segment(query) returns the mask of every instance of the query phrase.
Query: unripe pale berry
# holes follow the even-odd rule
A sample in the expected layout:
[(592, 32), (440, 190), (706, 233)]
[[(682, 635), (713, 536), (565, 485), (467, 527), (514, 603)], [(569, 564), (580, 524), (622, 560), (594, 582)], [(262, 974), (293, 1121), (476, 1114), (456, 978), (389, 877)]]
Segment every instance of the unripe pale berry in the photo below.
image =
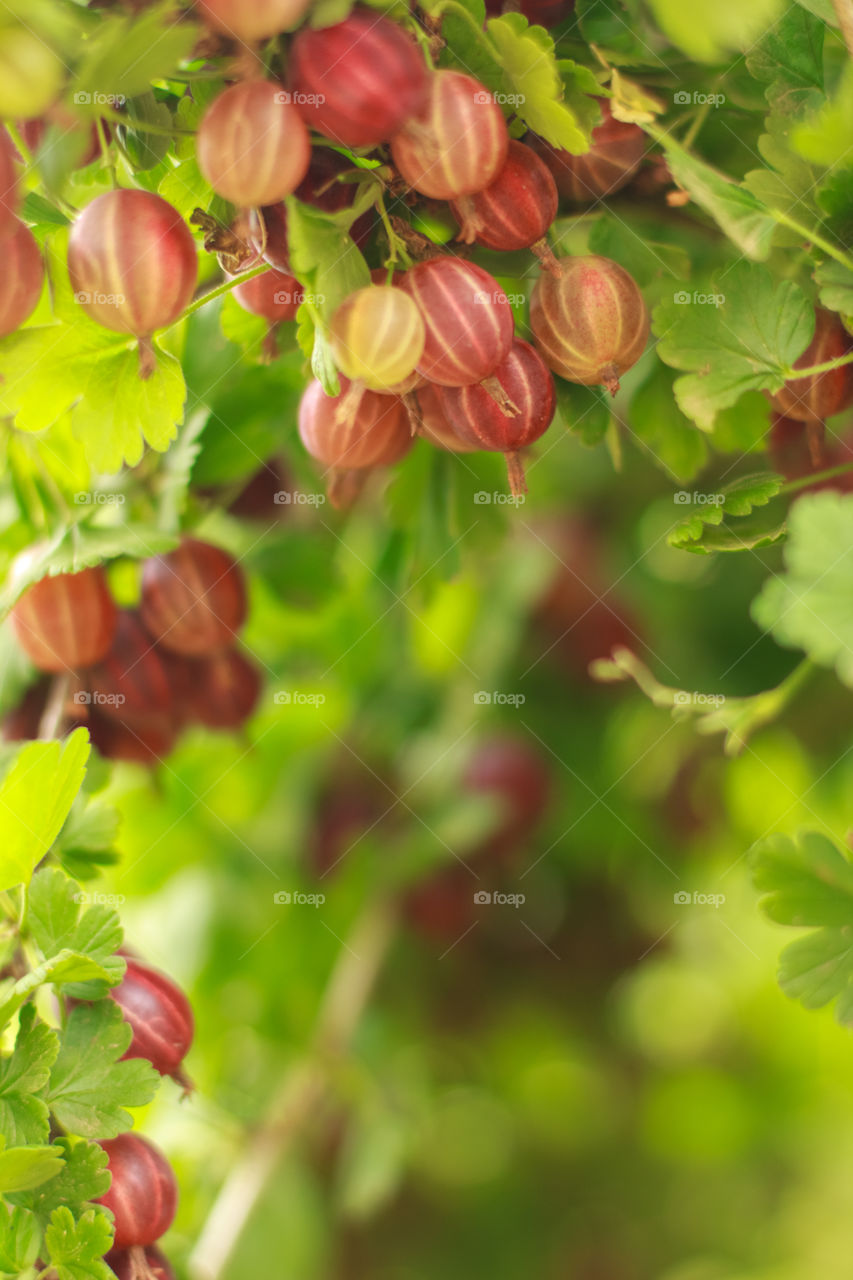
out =
[(86, 206), (73, 225), (68, 245), (68, 267), (76, 299), (94, 321), (113, 331), (133, 334), (142, 339), (177, 320), (191, 301), (197, 280), (198, 264), (195, 243), (187, 225), (173, 207), (156, 194), (137, 189), (119, 189), (102, 194)]
[[(0, 117), (23, 120), (39, 116), (53, 104), (60, 95), (65, 77), (65, 68), (62, 61), (46, 41), (24, 25), (3, 27), (0, 31)], [(4, 6), (7, 16), (10, 9)]]
[(100, 1143), (108, 1156), (108, 1169), (112, 1176), (111, 1188), (96, 1201), (113, 1212), (115, 1220), (114, 1248), (119, 1249), (152, 1245), (167, 1231), (173, 1220), (177, 1204), (177, 1185), (173, 1171), (162, 1153), (149, 1142), (133, 1133), (125, 1133), (114, 1139)]
[(506, 160), (509, 137), (502, 111), (482, 83), (458, 71), (440, 70), (431, 75), (429, 96), (423, 108), (409, 120), (391, 141), (392, 158), (404, 181), (421, 194), (437, 199), (452, 200), (481, 191), (495, 180)]
[(2, 272), (0, 276), (0, 337), (4, 337), (15, 331), (34, 311), (40, 297), (44, 280), (44, 265), (40, 249), (30, 230), (20, 221), (0, 244), (2, 255)]
[(333, 140), (351, 147), (375, 146), (392, 138), (410, 117), (424, 105), (428, 90), (428, 75), (422, 55), (412, 38), (399, 26), (371, 10), (356, 9), (342, 21), (321, 29), (303, 28), (294, 39), (291, 51), (290, 81), (298, 108), (308, 126)]
[(310, 0), (196, 0), (196, 7), (200, 15), (209, 27), (241, 42), (254, 43), (265, 40), (281, 32), (288, 31), (295, 27), (307, 10)]
[(477, 447), (506, 454), (511, 491), (517, 495), (524, 492), (526, 487), (518, 451), (538, 439), (547, 429), (553, 418), (556, 402), (553, 380), (544, 362), (531, 345), (516, 338), (509, 354), (496, 370), (494, 375), (515, 412), (509, 416), (482, 386), (438, 387), (438, 399), (455, 434)]
[(559, 259), (561, 276), (542, 274), (531, 296), (530, 323), (537, 348), (551, 370), (570, 381), (586, 385), (603, 385), (615, 396), (621, 375), (635, 364), (644, 351), (649, 333), (649, 314), (640, 290), (629, 273), (612, 260), (596, 255)]
[(208, 108), (201, 122), (196, 140), (197, 158), (202, 173), (217, 194), (243, 208), (270, 205), (292, 193), (306, 174), (311, 152), (308, 132), (297, 110), (280, 84), (263, 80), (250, 80), (233, 85), (221, 93)]
[[(789, 381), (771, 399), (774, 408), (786, 417), (808, 423), (822, 421), (850, 407), (853, 402), (853, 363), (823, 373)], [(832, 361), (853, 351), (853, 339), (836, 314), (818, 306), (815, 310), (815, 328), (813, 337), (805, 351), (794, 363), (794, 369), (802, 369)]]
[(110, 648), (116, 628), (117, 611), (101, 568), (87, 568), (75, 574), (63, 574), (44, 578), (29, 587), (17, 601), (10, 615), (13, 629), (19, 645), (40, 670), (55, 673), (88, 668), (102, 659)]
[(560, 195), (571, 203), (584, 204), (610, 196), (627, 184), (636, 172), (643, 158), (646, 144), (644, 132), (636, 124), (616, 120), (607, 101), (601, 98), (602, 122), (592, 130), (590, 150), (578, 156), (554, 147), (542, 139), (530, 138), (530, 143), (542, 158), (552, 173)]
[(415, 301), (400, 288), (371, 284), (351, 294), (335, 311), (330, 324), (330, 338), (333, 355), (338, 366), (348, 378), (374, 391), (387, 391), (402, 383), (412, 375), (423, 353), (425, 338), (424, 323)]
[(200, 656), (228, 647), (245, 620), (247, 608), (245, 585), (242, 571), (232, 557), (220, 547), (192, 538), (184, 538), (176, 550), (147, 559), (143, 567), (140, 615), (147, 630), (164, 648), (190, 656)]
[(513, 313), (506, 295), (494, 277), (475, 264), (448, 255), (430, 259), (411, 268), (401, 279), (399, 287), (409, 293), (417, 305), (425, 324), (426, 335), (423, 354), (417, 368), (428, 381), (448, 386), (466, 386), (486, 379), (508, 354), (512, 343), (514, 327)]

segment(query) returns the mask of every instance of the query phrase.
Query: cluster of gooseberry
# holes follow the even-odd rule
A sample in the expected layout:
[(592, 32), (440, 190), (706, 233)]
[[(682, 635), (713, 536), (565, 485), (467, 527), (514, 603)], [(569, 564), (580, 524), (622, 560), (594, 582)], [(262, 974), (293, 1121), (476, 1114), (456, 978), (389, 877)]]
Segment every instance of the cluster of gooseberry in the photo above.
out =
[[(169, 754), (182, 730), (194, 722), (212, 729), (237, 729), (251, 716), (260, 692), (262, 676), (234, 642), (246, 616), (246, 588), (241, 568), (227, 552), (207, 542), (185, 536), (175, 550), (146, 560), (142, 565), (140, 599), (136, 609), (118, 609), (101, 567), (43, 578), (28, 588), (13, 607), (10, 620), (19, 645), (45, 677), (31, 688), (3, 727), (8, 738), (36, 737), (50, 708), (51, 729), (86, 724), (95, 747), (107, 758), (151, 764)], [(60, 707), (53, 706), (52, 692), (60, 688)]]
[[(286, 200), (291, 196), (333, 214), (351, 206), (362, 171), (333, 146), (374, 154), (399, 212), (441, 201), (459, 226), (457, 252), (390, 238), (387, 222), (363, 213), (349, 231), (374, 268), (373, 281), (344, 299), (328, 319), (330, 348), (342, 379), (340, 395), (328, 396), (314, 383), (307, 388), (299, 416), (300, 435), (308, 451), (328, 470), (330, 497), (340, 504), (353, 497), (367, 473), (401, 459), (415, 433), (450, 451), (489, 450), (505, 454), (512, 490), (525, 489), (519, 453), (545, 433), (556, 411), (553, 375), (616, 392), (621, 374), (640, 358), (648, 336), (649, 317), (638, 287), (621, 265), (599, 256), (556, 259), (546, 239), (562, 197), (576, 204), (607, 197), (631, 179), (643, 157), (644, 137), (638, 126), (615, 119), (604, 101), (589, 153), (574, 157), (533, 136), (512, 140), (501, 106), (479, 81), (457, 69), (430, 69), (416, 41), (405, 27), (365, 7), (324, 28), (303, 23), (309, 0), (197, 0), (196, 12), (211, 32), (210, 48), (233, 55), (230, 84), (206, 107), (197, 132), (198, 167), (216, 194), (238, 210), (233, 227), (206, 241), (236, 278), (233, 295), (242, 306), (275, 326), (294, 318), (305, 295), (291, 268)], [(191, 300), (198, 276), (194, 238), (175, 208), (150, 191), (126, 189), (102, 193), (81, 212), (69, 235), (68, 266), (76, 297), (94, 321), (139, 339), (143, 376), (155, 366), (151, 335), (178, 319)], [(536, 253), (543, 265), (530, 305), (530, 343), (516, 335), (514, 311), (499, 281), (470, 257), (479, 251)], [(567, 0), (526, 0), (529, 19), (558, 24), (572, 9)], [(253, 56), (272, 36), (288, 36), (286, 67)], [(267, 269), (239, 280), (242, 267)]]
[[(101, 1144), (107, 1154), (111, 1185), (98, 1202), (112, 1213), (114, 1224), (113, 1248), (104, 1260), (120, 1280), (174, 1280), (173, 1270), (156, 1245), (172, 1223), (177, 1205), (177, 1183), (169, 1163), (157, 1148), (135, 1133), (126, 1133)], [(120, 984), (110, 992), (132, 1030), (132, 1038), (124, 1058), (144, 1058), (162, 1075), (171, 1076), (187, 1087), (181, 1065), (192, 1043), (194, 1031), (192, 1010), (185, 995), (166, 975), (131, 956), (126, 956), (126, 971)]]

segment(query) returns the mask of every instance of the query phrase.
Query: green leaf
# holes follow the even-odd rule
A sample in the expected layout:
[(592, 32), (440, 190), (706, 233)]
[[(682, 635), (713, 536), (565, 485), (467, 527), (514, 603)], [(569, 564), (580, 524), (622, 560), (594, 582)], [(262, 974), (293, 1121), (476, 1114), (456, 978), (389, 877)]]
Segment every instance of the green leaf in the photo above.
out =
[(794, 838), (777, 834), (758, 843), (751, 856), (755, 886), (764, 896), (759, 904), (773, 921), (791, 926), (822, 926), (786, 947), (780, 956), (779, 983), (786, 994), (810, 1009), (822, 1007), (838, 997), (837, 1018), (847, 1026), (853, 1021), (853, 865), (824, 834), (809, 831)]
[(770, 631), (780, 645), (803, 650), (815, 664), (834, 668), (839, 680), (853, 688), (853, 617), (849, 605), (853, 589), (853, 496), (825, 490), (820, 493), (803, 495), (793, 504), (789, 514), (789, 534), (784, 553), (785, 571), (769, 579), (753, 604), (752, 613), (758, 625)]
[(824, 306), (849, 318), (853, 316), (853, 270), (834, 260), (827, 260), (816, 269), (815, 277), (820, 289), (820, 301)]
[(0, 785), (0, 816), (3, 822), (3, 841), (0, 850), (0, 889), (7, 889), (29, 881), (35, 867), (47, 853), (59, 833), (83, 780), (90, 747), (87, 732), (79, 728), (63, 742), (32, 742), (18, 749), (14, 763)]
[[(779, 493), (784, 482), (781, 477), (770, 473), (742, 477), (714, 494), (681, 493), (675, 495), (675, 501), (690, 507), (690, 515), (671, 530), (667, 538), (671, 546), (703, 554), (725, 550), (742, 550), (776, 541), (784, 531), (784, 522), (779, 531), (775, 517), (772, 523), (756, 530), (753, 526), (741, 522), (758, 508), (764, 507)], [(725, 515), (739, 517), (736, 523), (723, 524)]]
[(162, 133), (150, 133), (145, 128), (146, 123), (168, 131), (172, 124), (172, 116), (167, 104), (157, 101), (152, 91), (148, 90), (131, 99), (126, 105), (126, 112), (130, 125), (117, 127), (117, 134), (132, 166), (136, 170), (146, 171), (154, 168), (163, 161), (169, 150), (170, 138)]
[(0, 1027), (5, 1025), (39, 987), (48, 983), (59, 984), (77, 984), (96, 983), (99, 996), (109, 983), (112, 974), (92, 959), (77, 952), (64, 949), (40, 964), (34, 966), (19, 980), (0, 989)]
[(674, 480), (686, 482), (699, 472), (707, 460), (708, 450), (706, 439), (693, 423), (680, 411), (673, 395), (673, 374), (657, 361), (650, 376), (637, 390), (631, 401), (629, 411), (629, 425), (635, 436), (651, 454), (654, 461)]
[[(85, 46), (83, 59), (77, 68), (75, 80), (75, 102), (78, 108), (96, 115), (105, 95), (120, 99), (132, 99), (150, 90), (151, 81), (168, 77), (191, 52), (198, 38), (198, 29), (190, 22), (176, 22), (173, 0), (163, 0), (144, 10), (130, 14), (103, 13), (95, 32)], [(89, 95), (88, 103), (82, 95)]]
[(95, 963), (104, 973), (108, 982), (114, 984), (120, 981), (125, 967), (123, 959), (115, 953), (122, 942), (123, 932), (116, 910), (103, 905), (83, 906), (86, 897), (64, 873), (55, 868), (44, 868), (34, 877), (28, 893), (26, 922), (37, 945), (44, 956), (53, 956), (64, 950), (69, 950)]
[(25, 1274), (35, 1263), (40, 1251), (42, 1238), (37, 1220), (31, 1213), (22, 1208), (14, 1208), (9, 1211), (0, 1210), (0, 1273), (13, 1276)]
[(729, 51), (748, 49), (761, 34), (773, 25), (783, 6), (781, 0), (718, 0), (714, 5), (704, 6), (699, 13), (681, 0), (649, 0), (650, 7), (661, 29), (671, 41), (692, 58), (704, 62), (717, 62)]
[(52, 1071), (48, 1095), (49, 1104), (59, 1123), (71, 1132), (90, 1139), (112, 1138), (132, 1127), (133, 1121), (126, 1108), (143, 1106), (151, 1100), (157, 1089), (160, 1077), (148, 1063), (139, 1059), (119, 1061), (130, 1044), (132, 1033), (118, 1006), (110, 1000), (102, 1000), (94, 1004), (76, 1006), (69, 1016), (59, 1055)]
[[(655, 309), (653, 320), (660, 358), (673, 367), (691, 372), (675, 381), (675, 393), (681, 410), (701, 427), (710, 430), (719, 411), (735, 404), (747, 390), (779, 391), (785, 380), (784, 373), (806, 349), (814, 330), (814, 309), (804, 293), (793, 281), (776, 281), (765, 268), (739, 262), (725, 272), (724, 282), (703, 295), (679, 293)], [(717, 298), (717, 304), (700, 299)]]
[(41, 1095), (47, 1085), (51, 1068), (59, 1051), (59, 1041), (55, 1032), (36, 1019), (36, 1011), (32, 1005), (22, 1011), (14, 1052), (9, 1056), (0, 1058), (0, 1131), (8, 1141), (18, 1145), (42, 1144), (49, 1140), (49, 1111), (46, 1103)]
[(825, 26), (819, 19), (798, 7), (788, 8), (747, 55), (746, 61), (749, 72), (766, 86), (766, 96), (772, 108), (785, 115), (798, 115), (815, 107), (822, 99), (824, 87), (823, 53)]
[(850, 165), (851, 123), (853, 117), (853, 67), (848, 61), (833, 100), (823, 103), (820, 110), (809, 120), (801, 123), (793, 130), (792, 143), (795, 151), (808, 161), (829, 167)]
[(109, 1189), (110, 1175), (107, 1168), (108, 1157), (102, 1146), (81, 1139), (64, 1137), (56, 1140), (55, 1145), (64, 1156), (64, 1162), (58, 1175), (36, 1190), (15, 1196), (15, 1203), (30, 1210), (42, 1224), (46, 1225), (56, 1208), (67, 1207), (78, 1216), (87, 1204), (101, 1196)]
[(672, 176), (690, 195), (695, 202), (710, 215), (721, 229), (743, 255), (753, 260), (765, 260), (769, 254), (776, 224), (753, 194), (686, 151), (666, 134), (660, 134), (659, 139), (665, 149)]
[(40, 1145), (9, 1148), (0, 1151), (0, 1194), (7, 1194), (31, 1189), (40, 1186), (56, 1175), (62, 1167), (62, 1157), (57, 1148), (49, 1145)]
[(322, 212), (290, 196), (286, 201), (288, 213), (288, 244), (293, 272), (319, 315), (327, 323), (340, 303), (354, 291), (370, 283), (370, 273), (366, 261), (346, 231), (336, 222)]
[(55, 1210), (45, 1233), (45, 1241), (51, 1266), (55, 1270), (58, 1280), (111, 1280), (112, 1272), (103, 1261), (103, 1256), (110, 1248), (113, 1233), (108, 1217), (103, 1211), (89, 1210), (76, 1222), (70, 1210), (63, 1207)]
[(598, 388), (571, 383), (555, 375), (553, 379), (557, 395), (558, 412), (568, 430), (578, 437), (585, 446), (592, 448), (602, 443), (612, 419), (612, 411), (606, 395)]
[(86, 383), (85, 398), (75, 409), (73, 417), (75, 434), (84, 444), (92, 468), (105, 474), (118, 471), (124, 462), (133, 467), (141, 460), (145, 442), (162, 453), (176, 437), (178, 425), (182, 422), (186, 388), (180, 361), (170, 354), (158, 350), (155, 368), (150, 377), (144, 379), (139, 376), (138, 356), (135, 351), (122, 350), (98, 361)]

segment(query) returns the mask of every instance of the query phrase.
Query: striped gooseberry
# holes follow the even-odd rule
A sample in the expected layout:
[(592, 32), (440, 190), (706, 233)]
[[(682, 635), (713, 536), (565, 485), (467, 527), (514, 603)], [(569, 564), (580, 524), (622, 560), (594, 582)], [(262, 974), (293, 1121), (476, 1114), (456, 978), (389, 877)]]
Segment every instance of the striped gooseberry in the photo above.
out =
[(300, 439), (310, 455), (329, 469), (327, 492), (332, 505), (344, 506), (357, 492), (365, 473), (373, 468), (389, 466), (400, 460), (411, 449), (412, 435), (408, 414), (402, 399), (365, 390), (356, 402), (347, 396), (351, 385), (341, 377), (341, 394), (335, 397), (327, 396), (318, 380), (310, 383), (300, 401), (298, 420)]
[(388, 391), (409, 378), (418, 364), (424, 351), (425, 327), (418, 306), (410, 295), (397, 287), (371, 284), (350, 294), (335, 311), (330, 324), (330, 343), (336, 363), (348, 379), (374, 391)]
[(126, 957), (127, 968), (121, 982), (108, 993), (120, 1008), (132, 1031), (132, 1040), (124, 1055), (125, 1059), (145, 1058), (161, 1075), (171, 1076), (177, 1073), (192, 1043), (194, 1032), (194, 1021), (191, 1007), (184, 993), (168, 976), (132, 957)]
[(232, 730), (240, 728), (251, 716), (257, 705), (262, 685), (261, 675), (257, 667), (239, 649), (228, 649), (217, 653), (186, 661), (187, 675), (187, 686), (182, 692), (183, 707), (189, 719), (213, 729)]
[(648, 311), (639, 288), (628, 272), (612, 260), (595, 255), (559, 259), (561, 275), (542, 274), (533, 291), (530, 308), (530, 322), (535, 344), (550, 369), (567, 380), (585, 385), (603, 385), (615, 396), (621, 375), (637, 362), (645, 349), (650, 327)]
[(452, 200), (481, 191), (495, 180), (506, 160), (509, 137), (502, 110), (481, 83), (466, 74), (450, 70), (440, 70), (431, 75), (429, 96), (424, 105), (391, 140), (392, 159), (404, 181), (421, 194), (437, 199)]
[(480, 448), (505, 453), (511, 490), (516, 496), (527, 490), (519, 450), (532, 443), (546, 431), (553, 418), (557, 401), (553, 380), (543, 360), (529, 343), (516, 338), (508, 355), (496, 370), (494, 376), (515, 412), (511, 415), (504, 412), (493, 396), (482, 386), (438, 387), (438, 398), (448, 422), (457, 436)]
[(449, 421), (443, 407), (439, 388), (431, 383), (422, 383), (407, 399), (407, 406), (416, 431), (433, 445), (448, 452), (465, 453), (478, 450), (481, 446), (464, 439), (456, 433)]
[(154, 368), (150, 335), (177, 320), (193, 297), (198, 271), (197, 251), (191, 232), (177, 211), (159, 195), (136, 189), (114, 189), (95, 198), (76, 219), (69, 236), (68, 267), (75, 298), (93, 320), (112, 331), (134, 334), (140, 341), (141, 374), (148, 377)]
[(167, 1231), (173, 1220), (177, 1205), (177, 1185), (173, 1171), (162, 1153), (148, 1141), (133, 1133), (126, 1133), (100, 1144), (108, 1155), (108, 1167), (112, 1180), (109, 1190), (96, 1201), (113, 1213), (115, 1230), (114, 1247), (120, 1249), (152, 1245)]
[(85, 700), (108, 717), (123, 720), (144, 716), (168, 713), (173, 699), (173, 692), (168, 673), (150, 635), (135, 610), (121, 610), (118, 615), (113, 641), (108, 652), (87, 674)]
[(140, 764), (152, 768), (171, 754), (177, 741), (178, 730), (173, 714), (144, 715), (140, 717), (120, 719), (107, 716), (95, 707), (89, 707), (84, 722), (93, 744), (101, 756), (107, 759)]
[(506, 295), (494, 277), (477, 265), (449, 255), (442, 255), (415, 265), (402, 276), (399, 287), (412, 297), (421, 312), (426, 332), (423, 355), (416, 368), (428, 381), (447, 386), (465, 386), (488, 379), (509, 352), (513, 340), (514, 322), (512, 310)]
[(148, 1271), (140, 1270), (138, 1252), (133, 1250), (114, 1250), (107, 1254), (104, 1260), (118, 1280), (139, 1280), (140, 1276), (147, 1280), (176, 1280), (175, 1273), (168, 1261), (157, 1247), (148, 1247), (143, 1252), (144, 1264)]
[(592, 130), (590, 148), (587, 152), (577, 155), (552, 146), (543, 139), (529, 138), (530, 142), (552, 173), (560, 195), (566, 200), (578, 204), (589, 203), (613, 194), (626, 185), (637, 171), (645, 151), (645, 135), (637, 124), (617, 120), (613, 115), (608, 101), (599, 99), (603, 121)]
[(200, 656), (228, 647), (246, 618), (247, 606), (245, 584), (242, 569), (225, 550), (206, 542), (186, 536), (175, 550), (147, 559), (143, 567), (140, 609), (140, 615), (147, 630), (165, 649), (191, 656)]
[[(853, 402), (853, 364), (847, 364), (825, 372), (787, 381), (781, 390), (770, 397), (774, 409), (786, 417), (808, 423), (818, 423), (850, 407)], [(838, 315), (818, 306), (815, 310), (815, 325), (813, 337), (803, 354), (794, 362), (793, 369), (801, 369), (823, 364), (853, 352), (853, 337), (846, 330)]]
[(19, 203), (18, 180), (16, 161), (18, 157), (16, 149), (6, 129), (0, 127), (0, 241), (15, 231), (18, 225), (17, 214)]
[(304, 27), (296, 36), (291, 47), (290, 82), (295, 102), (307, 126), (333, 140), (351, 147), (375, 146), (392, 138), (407, 120), (425, 104), (428, 90), (428, 75), (422, 55), (414, 41), (400, 26), (370, 10), (357, 8), (341, 21), (323, 28)]
[(247, 80), (225, 89), (209, 106), (202, 119), (196, 139), (197, 160), (203, 175), (218, 195), (242, 208), (269, 205), (282, 200), (293, 192), (307, 171), (311, 150), (308, 132), (296, 108), (289, 100), (289, 94), (277, 83), (264, 80)]
[(37, 668), (43, 671), (55, 673), (84, 669), (100, 661), (111, 647), (117, 623), (117, 609), (108, 588), (103, 569), (94, 566), (73, 574), (61, 574), (44, 578), (30, 586), (20, 597), (11, 612), (11, 623), (18, 643)]
[(16, 220), (17, 226), (2, 240), (3, 270), (0, 279), (0, 338), (9, 335), (28, 319), (39, 301), (45, 277), (44, 264), (40, 249), (31, 231), (23, 223)]
[(233, 295), (243, 309), (272, 323), (294, 319), (303, 297), (302, 288), (294, 276), (272, 269), (252, 277), (234, 288)]
[(478, 242), (488, 248), (505, 251), (534, 248), (546, 263), (553, 263), (553, 254), (544, 239), (558, 211), (558, 194), (553, 177), (542, 159), (526, 145), (511, 139), (505, 163), (494, 181), (483, 190), (451, 202), (451, 209), (460, 227), (459, 240), (468, 243)]
[(309, 6), (310, 0), (196, 0), (196, 8), (206, 24), (214, 30), (241, 42), (256, 43), (293, 28), (301, 19)]

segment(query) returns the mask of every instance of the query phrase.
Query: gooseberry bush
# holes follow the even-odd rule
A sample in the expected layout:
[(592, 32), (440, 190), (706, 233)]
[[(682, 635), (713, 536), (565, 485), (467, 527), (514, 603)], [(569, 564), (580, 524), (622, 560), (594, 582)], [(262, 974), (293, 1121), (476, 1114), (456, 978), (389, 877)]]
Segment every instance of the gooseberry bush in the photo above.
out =
[[(811, 930), (783, 950), (777, 979), (787, 997), (853, 1025), (849, 694), (853, 681), (853, 11), (851, 0), (727, 0), (693, 9), (675, 1), (253, 0), (13, 1), (0, 7), (0, 435), (3, 587), (0, 591), (0, 1280), (216, 1280), (268, 1271), (302, 1277), (454, 1274), (458, 1237), (411, 1268), (403, 1256), (423, 1179), (466, 1192), (505, 1172), (512, 1202), (516, 1106), (541, 1146), (602, 1204), (598, 1175), (570, 1165), (586, 1142), (621, 1151), (617, 1130), (594, 1129), (609, 1030), (604, 999), (633, 1001), (630, 971), (669, 936), (688, 870), (748, 866), (767, 918)], [(675, 1265), (709, 1252), (684, 1213), (637, 1262), (632, 1229), (612, 1241), (580, 1199), (571, 1240), (555, 1212), (533, 1263), (495, 1241), (468, 1274), (699, 1277)], [(482, 1035), (477, 1056), (436, 1047), (420, 1072), (408, 1063), (416, 998), (402, 990), (408, 948), (415, 988), (443, 1034)], [(589, 1061), (569, 1076), (562, 999), (573, 982), (591, 1023)], [(516, 1037), (530, 1035), (549, 1070), (511, 1085)], [(486, 910), (525, 908), (528, 939), (508, 945)], [(506, 1023), (483, 1015), (486, 970), (508, 983)], [(388, 1258), (375, 1253), (362, 1224), (396, 1206)], [(555, 995), (523, 945), (573, 965)], [(645, 1031), (628, 1050), (676, 1064), (682, 1049)], [(631, 1176), (676, 1204), (650, 1139), (653, 1158)], [(753, 791), (782, 778), (791, 797), (750, 809)], [(738, 1198), (769, 1203), (774, 1163)], [(661, 1088), (635, 1130), (648, 1135), (668, 1105)], [(454, 979), (442, 984), (423, 961), (453, 955)], [(520, 1011), (529, 992), (551, 1006), (541, 1020)], [(761, 928), (754, 901), (729, 933)], [(719, 1249), (730, 1261), (744, 1238), (743, 1223)], [(466, 947), (482, 933), (485, 950), (465, 969)], [(826, 1265), (804, 1252), (797, 1278)], [(540, 1205), (539, 1166), (523, 1193)]]

